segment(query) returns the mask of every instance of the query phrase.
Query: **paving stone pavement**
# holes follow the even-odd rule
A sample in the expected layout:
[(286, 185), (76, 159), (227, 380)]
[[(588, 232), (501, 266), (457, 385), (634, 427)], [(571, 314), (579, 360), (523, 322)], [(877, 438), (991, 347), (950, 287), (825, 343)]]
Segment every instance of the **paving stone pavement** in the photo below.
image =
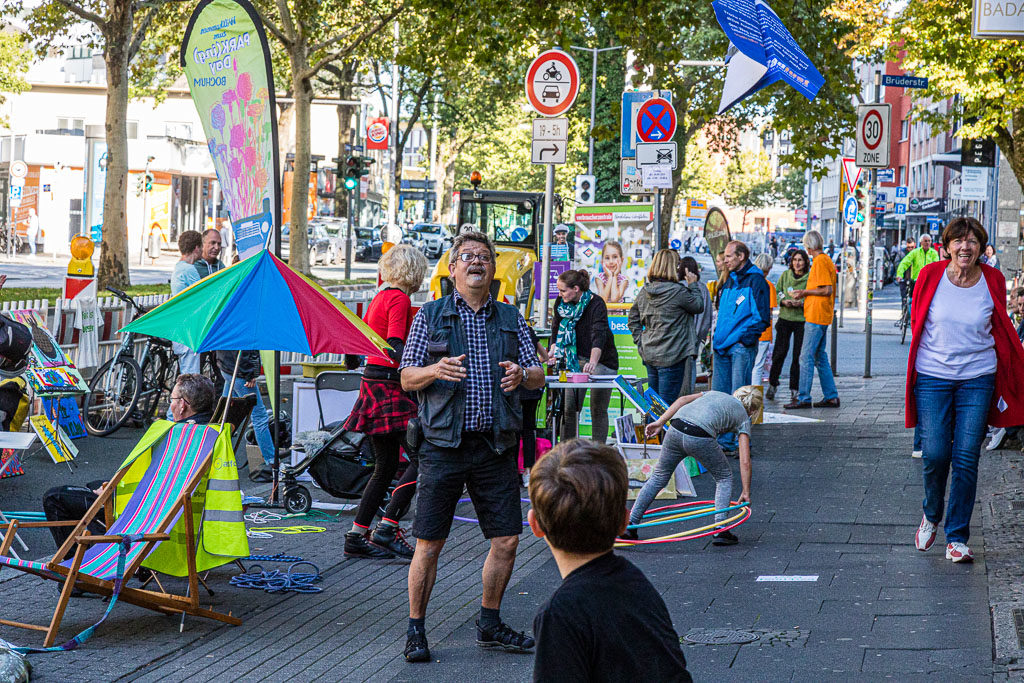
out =
[[(1016, 678), (1016, 655), (994, 643), (989, 598), (991, 580), (1007, 589), (995, 609), (997, 618), (1024, 603), (1019, 585), (1024, 511), (1010, 511), (1009, 501), (1020, 498), (1024, 460), (1010, 451), (985, 456), (971, 543), (977, 559), (973, 565), (955, 565), (944, 559), (941, 534), (930, 553), (916, 552), (911, 542), (921, 511), (920, 461), (910, 459), (911, 433), (902, 426), (903, 379), (895, 375), (868, 380), (844, 376), (838, 380), (843, 408), (802, 412), (823, 422), (762, 425), (754, 429), (753, 517), (736, 531), (741, 543), (719, 549), (702, 540), (621, 551), (643, 569), (666, 601), (680, 636), (716, 629), (750, 630), (757, 639), (746, 645), (683, 645), (696, 680), (984, 680)], [(214, 571), (210, 584), (217, 594), (202, 601), (242, 617), (243, 626), (229, 627), (189, 618), (180, 634), (177, 620), (121, 604), (79, 652), (32, 656), (38, 681), (275, 681), (438, 680), (529, 681), (533, 657), (481, 651), (473, 644), (485, 544), (475, 526), (459, 522), (443, 555), (426, 624), (435, 663), (409, 666), (401, 658), (407, 612), (405, 564), (344, 559), (341, 550), (346, 523), (337, 523), (322, 534), (252, 540), (253, 553), (294, 553), (316, 562), (325, 576), (320, 594), (274, 595), (228, 586), (229, 568)], [(561, 581), (544, 543), (524, 533), (515, 572), (505, 598), (502, 617), (517, 629), (529, 628), (534, 613)], [(54, 585), (0, 572), (0, 602), (5, 618), (40, 621), (56, 596)], [(74, 600), (63, 633), (68, 636), (92, 623), (104, 607), (98, 600)], [(812, 582), (758, 582), (765, 575), (817, 575)], [(712, 498), (713, 484), (707, 475), (694, 478), (699, 498)], [(34, 634), (3, 628), (0, 636), (25, 643)], [(781, 400), (768, 405), (781, 413)]]

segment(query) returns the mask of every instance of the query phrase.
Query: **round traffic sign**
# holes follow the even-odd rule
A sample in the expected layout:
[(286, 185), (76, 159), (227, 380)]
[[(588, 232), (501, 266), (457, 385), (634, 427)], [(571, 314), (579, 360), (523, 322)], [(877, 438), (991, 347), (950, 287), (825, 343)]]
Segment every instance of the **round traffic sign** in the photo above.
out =
[(379, 121), (374, 121), (367, 127), (367, 137), (370, 142), (377, 144), (381, 143), (388, 137), (388, 127), (383, 123)]
[(869, 150), (873, 150), (877, 148), (882, 140), (884, 129), (884, 125), (881, 115), (878, 110), (872, 109), (866, 113), (861, 124), (861, 136), (865, 146)]
[(638, 137), (644, 142), (659, 142), (671, 139), (674, 135), (677, 121), (674, 107), (667, 99), (656, 97), (644, 102), (638, 110), (636, 125)]
[(543, 52), (531, 64), (526, 74), (525, 87), (527, 98), (532, 108), (543, 116), (557, 116), (565, 112), (572, 106), (579, 91), (580, 79), (578, 66), (569, 53), (554, 49)]
[(854, 225), (857, 220), (858, 208), (858, 204), (856, 198), (852, 195), (848, 195), (844, 203), (843, 210), (843, 214), (844, 222), (849, 226)]
[(26, 177), (28, 170), (27, 164), (21, 160), (15, 160), (10, 165), (9, 174), (15, 178), (22, 178)]

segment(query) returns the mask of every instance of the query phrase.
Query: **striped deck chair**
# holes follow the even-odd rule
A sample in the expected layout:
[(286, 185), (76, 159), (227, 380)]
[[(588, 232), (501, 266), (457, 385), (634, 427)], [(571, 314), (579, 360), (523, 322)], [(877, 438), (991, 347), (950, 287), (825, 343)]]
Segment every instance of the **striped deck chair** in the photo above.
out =
[[(161, 541), (169, 540), (171, 530), (182, 515), (183, 508), (209, 469), (218, 432), (214, 427), (177, 423), (153, 446), (151, 462), (121, 514), (113, 521), (111, 500), (117, 486), (129, 468), (127, 461), (104, 488), (83, 519), (77, 522), (10, 522), (0, 548), (0, 570), (5, 566), (64, 583), (50, 625), (43, 626), (0, 619), (0, 624), (45, 632), (44, 648), (53, 644), (73, 589), (116, 597), (136, 605), (169, 614), (192, 614), (239, 626), (241, 619), (200, 607), (195, 559), (193, 517), (190, 513), (183, 516), (186, 527), (189, 590), (186, 596), (123, 586), (135, 573), (142, 562)], [(18, 527), (76, 525), (71, 534), (49, 562), (34, 562), (5, 557)], [(103, 511), (107, 521), (105, 535), (91, 535), (85, 527)], [(119, 577), (118, 564), (123, 565), (123, 576)], [(71, 559), (62, 561), (72, 551)]]

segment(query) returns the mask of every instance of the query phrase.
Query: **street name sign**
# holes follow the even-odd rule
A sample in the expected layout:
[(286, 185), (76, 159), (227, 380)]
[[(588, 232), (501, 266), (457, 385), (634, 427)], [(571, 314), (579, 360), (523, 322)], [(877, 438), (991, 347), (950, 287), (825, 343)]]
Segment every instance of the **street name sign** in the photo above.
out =
[(641, 171), (635, 164), (635, 159), (622, 159), (620, 165), (620, 193), (624, 195), (644, 195), (653, 194), (653, 189), (643, 186)]
[(890, 160), (890, 147), (888, 140), (890, 131), (891, 111), (891, 104), (868, 104), (858, 106), (858, 119), (856, 131), (856, 166), (863, 168), (884, 168), (889, 166)]
[(671, 141), (656, 143), (638, 143), (636, 146), (636, 165), (642, 167), (667, 164), (674, 170), (677, 168), (677, 142)]
[(882, 76), (882, 86), (887, 87), (913, 88), (924, 89), (928, 87), (928, 79), (924, 77), (918, 77), (902, 75), (893, 75), (887, 74)]
[(637, 114), (636, 124), (638, 137), (644, 142), (659, 142), (671, 140), (675, 132), (677, 120), (674, 108), (669, 100), (659, 97), (648, 100), (642, 104)]
[(564, 113), (572, 106), (579, 91), (580, 77), (578, 66), (569, 54), (560, 50), (548, 50), (539, 55), (531, 64), (526, 75), (525, 86), (527, 98), (532, 108), (543, 116), (554, 117)]

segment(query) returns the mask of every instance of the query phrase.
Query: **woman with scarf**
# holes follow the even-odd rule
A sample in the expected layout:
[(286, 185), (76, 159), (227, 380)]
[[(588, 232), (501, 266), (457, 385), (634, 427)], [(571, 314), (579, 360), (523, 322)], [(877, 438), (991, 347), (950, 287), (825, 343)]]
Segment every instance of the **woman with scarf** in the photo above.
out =
[[(618, 369), (618, 357), (609, 325), (607, 308), (603, 299), (590, 291), (590, 277), (585, 269), (566, 271), (559, 276), (557, 283), (559, 298), (556, 305), (551, 329), (555, 336), (551, 352), (565, 361), (567, 373), (586, 373), (592, 375), (615, 375)], [(608, 434), (608, 408), (612, 393), (611, 389), (592, 389), (590, 402), (592, 440), (605, 444)], [(578, 413), (582, 406), (586, 390), (566, 391), (564, 419), (562, 423), (560, 438), (566, 440), (577, 437)]]

